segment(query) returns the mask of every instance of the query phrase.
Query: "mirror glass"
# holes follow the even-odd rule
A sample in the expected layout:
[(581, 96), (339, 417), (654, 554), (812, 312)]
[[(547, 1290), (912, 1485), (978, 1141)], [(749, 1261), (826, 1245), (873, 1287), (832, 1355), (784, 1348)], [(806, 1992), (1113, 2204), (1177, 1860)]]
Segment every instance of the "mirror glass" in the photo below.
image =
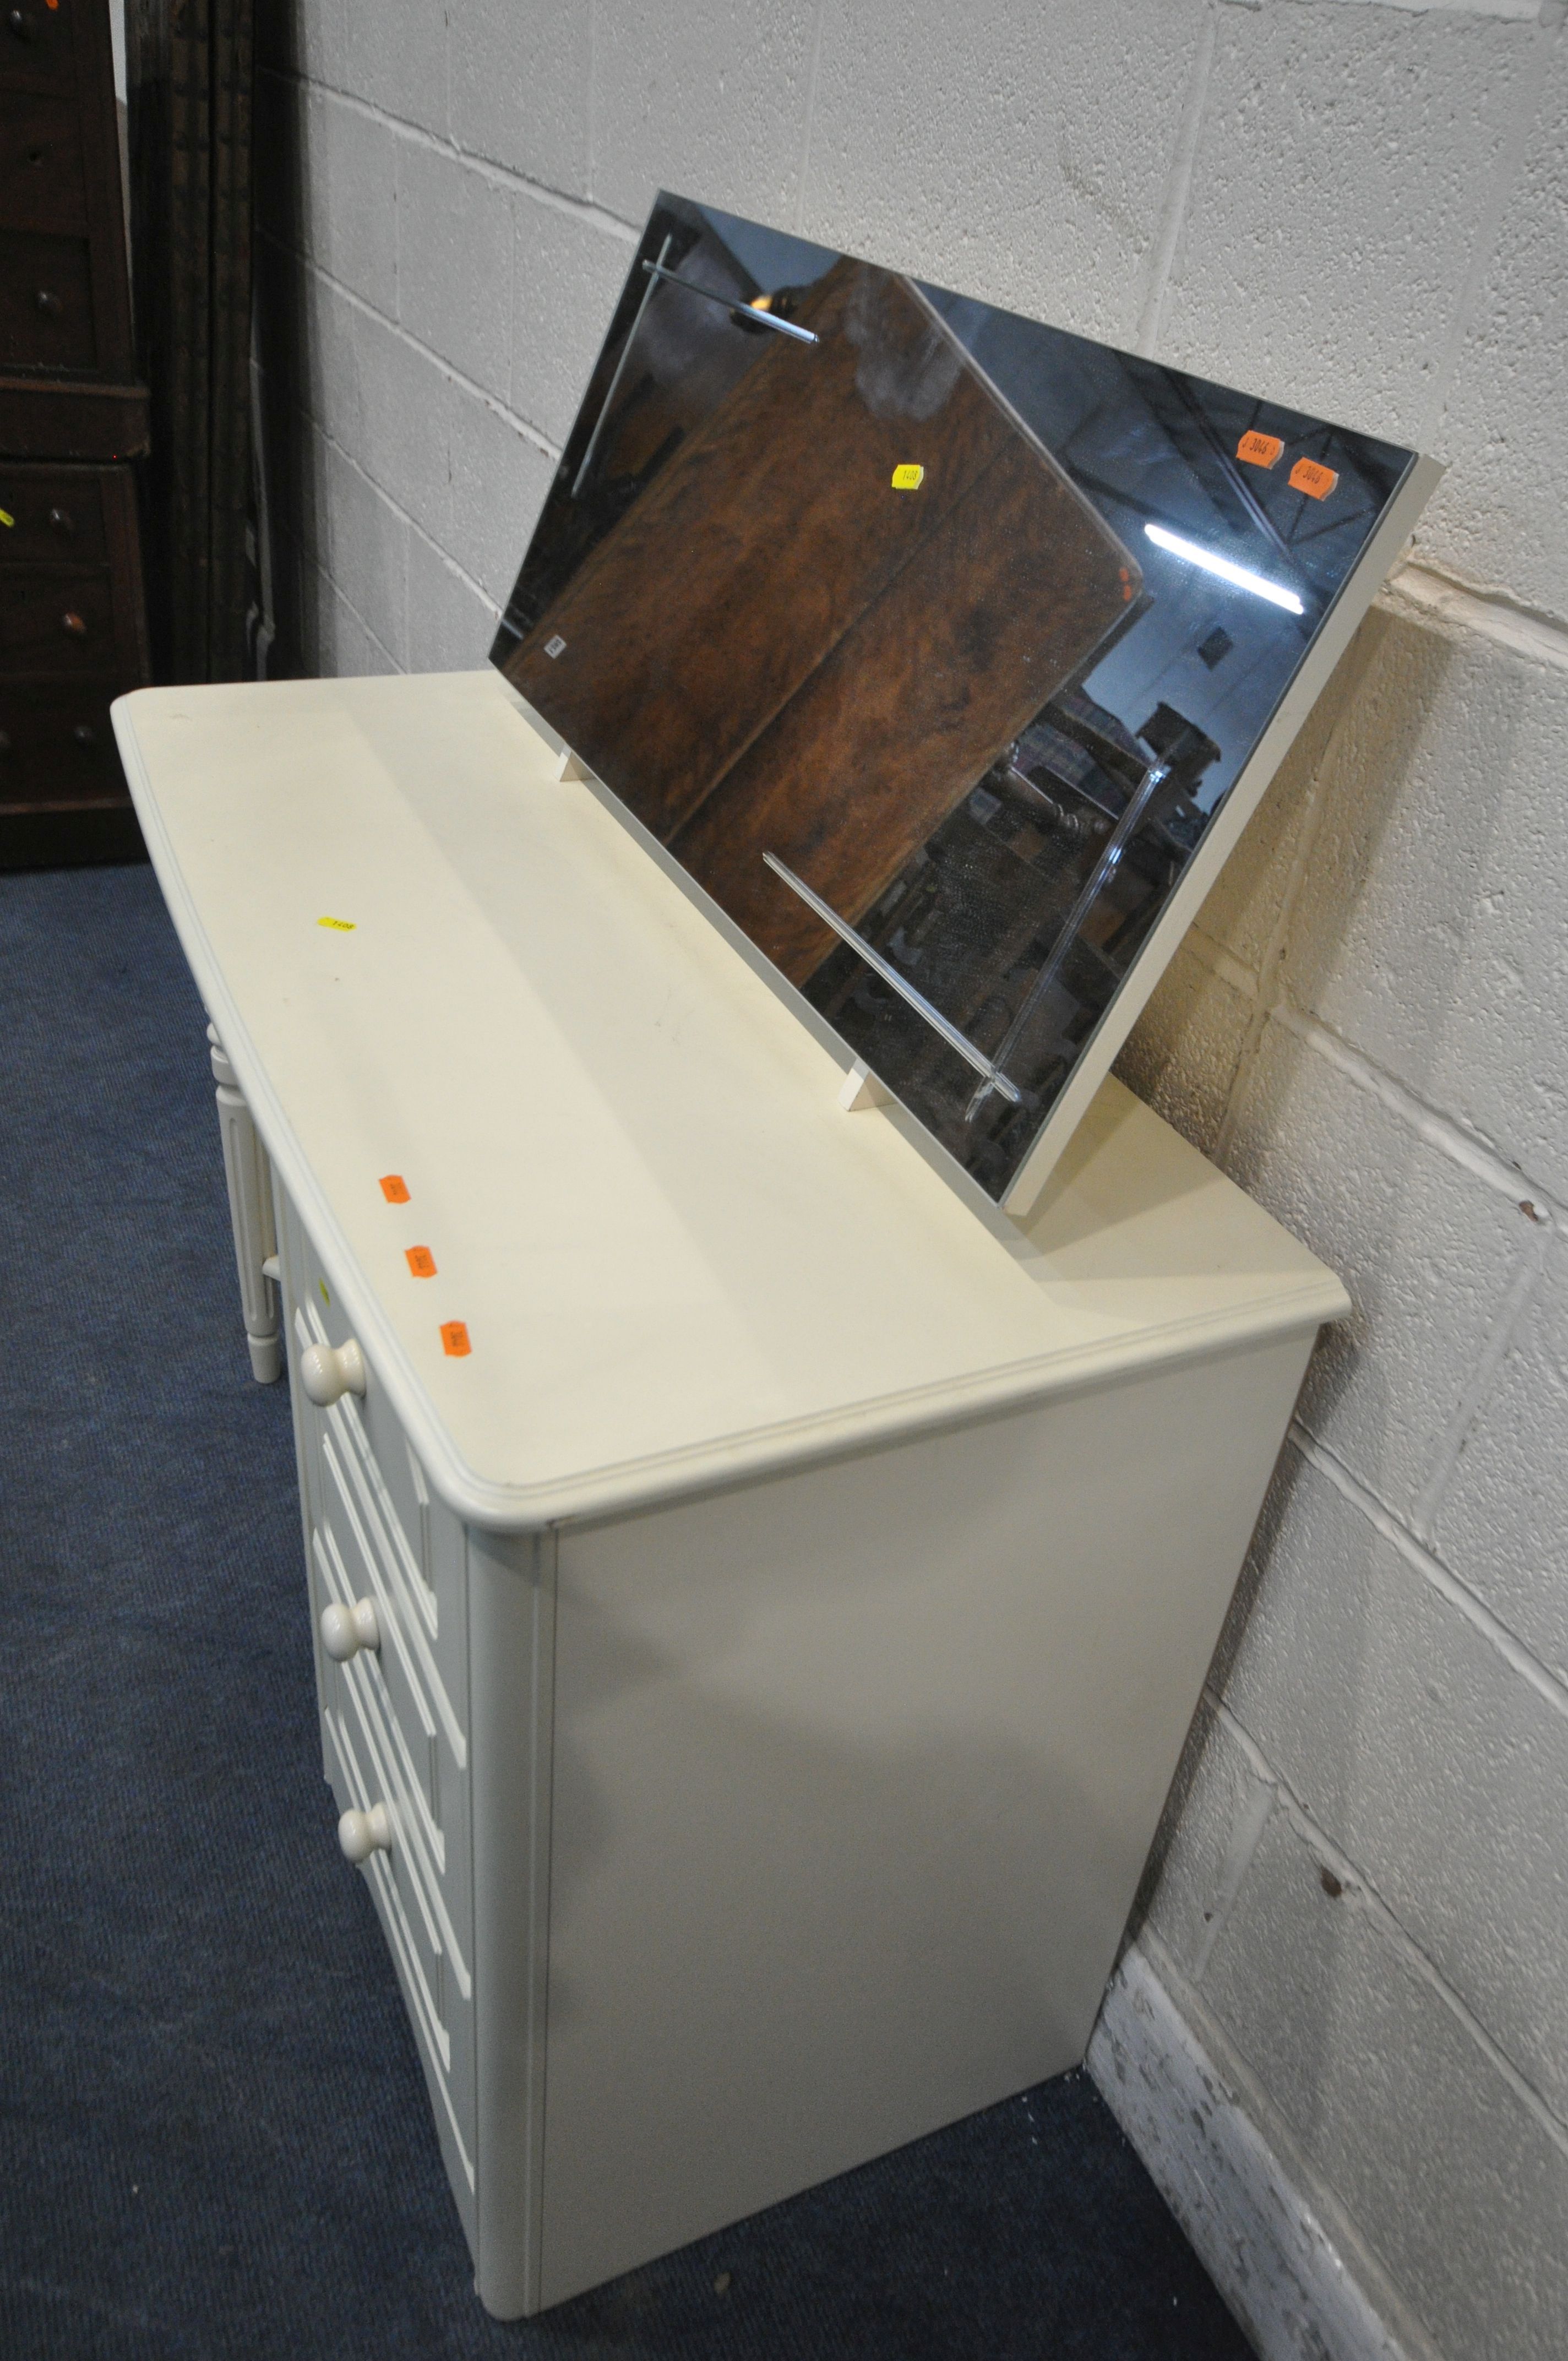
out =
[(1409, 452), (666, 193), (653, 206), (491, 654), (515, 687), (992, 1196), (1003, 1196), (1413, 463)]

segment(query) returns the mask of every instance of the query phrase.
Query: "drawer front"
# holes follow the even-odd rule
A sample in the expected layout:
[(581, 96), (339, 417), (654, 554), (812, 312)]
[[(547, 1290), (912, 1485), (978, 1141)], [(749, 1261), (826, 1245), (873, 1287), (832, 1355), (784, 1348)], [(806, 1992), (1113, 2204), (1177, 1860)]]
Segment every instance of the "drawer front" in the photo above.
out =
[(32, 457), (105, 462), (142, 456), (149, 447), (148, 389), (133, 383), (65, 382), (42, 375), (19, 374), (0, 378), (0, 450)]
[(137, 681), (66, 686), (17, 686), (0, 680), (0, 810), (58, 808), (129, 801), (113, 732), (109, 711), (110, 700)]
[(0, 10), (0, 78), (8, 85), (21, 84), (69, 91), (74, 89), (77, 71), (73, 39), (73, 20), (80, 0), (63, 0), (63, 5), (50, 7), (48, 0), (21, 0), (23, 4)]
[[(320, 1609), (332, 1600), (349, 1607), (362, 1598), (372, 1601), (382, 1635), (379, 1647), (358, 1657), (391, 1724), (411, 1800), (410, 1835), (438, 1908), (450, 1921), (454, 1938), (466, 1959), (472, 1922), (468, 1751), (464, 1715), (434, 1663), (424, 1607), (411, 1587), (408, 1557), (382, 1511), (376, 1470), (356, 1410), (346, 1399), (324, 1412), (302, 1404), (311, 1464), (311, 1547)], [(297, 1303), (290, 1313), (293, 1354), (323, 1338)]]
[(367, 1456), (378, 1480), (378, 1499), (404, 1564), (416, 1578), (415, 1598), (422, 1609), (433, 1675), (465, 1730), (467, 1726), (467, 1664), (466, 1542), (461, 1520), (431, 1491), (422, 1466), (410, 1445), (383, 1390), (373, 1385), (355, 1406)]
[[(347, 1396), (330, 1413), (311, 1412), (318, 1420), (340, 1414), (355, 1444), (345, 1464), (361, 1470), (411, 1599), (411, 1616), (428, 1652), (433, 1684), (438, 1685), (457, 1728), (466, 1732), (467, 1663), (466, 1546), (461, 1521), (431, 1489), (422, 1466), (372, 1369), (364, 1399)], [(349, 1333), (308, 1235), (295, 1219), (298, 1305), (315, 1340), (340, 1345)]]
[(8, 678), (84, 677), (120, 670), (114, 585), (107, 571), (56, 567), (0, 566), (0, 676)]
[(357, 1661), (337, 1668), (323, 1717), (329, 1778), (339, 1809), (366, 1811), (379, 1802), (389, 1810), (393, 1834), (389, 1850), (372, 1852), (365, 1870), (400, 1980), (432, 2093), (433, 2110), (454, 2190), (472, 2237), (477, 2114), (475, 2023), (471, 1975), (435, 1916), (408, 1846), (404, 1800), (399, 1794), (396, 1755), (388, 1725)]
[[(385, 1719), (407, 1804), (410, 1854), (429, 1885), (432, 1909), (448, 1928), (465, 1972), (471, 1957), (472, 1901), (466, 1622), (466, 1558), (462, 1526), (441, 1503), (433, 1501), (394, 1416), (380, 1396), (374, 1441), (366, 1414), (372, 1403), (346, 1394), (324, 1411), (309, 1402), (296, 1380), (317, 1631), (318, 1666), (325, 1693), (336, 1670), (320, 1644), (319, 1616), (325, 1605), (370, 1598), (382, 1633), (379, 1648), (356, 1656), (346, 1670), (362, 1680)], [(279, 1209), (291, 1363), (310, 1344), (341, 1345), (347, 1334), (297, 1215), (286, 1205)], [(401, 1514), (392, 1484), (417, 1506), (419, 1493), (427, 1495), (422, 1526)], [(371, 1372), (371, 1400), (379, 1394)]]
[(97, 358), (92, 297), (91, 255), (87, 238), (8, 230), (0, 243), (0, 364), (9, 367), (92, 369)]
[[(382, 1637), (379, 1648), (357, 1657), (390, 1721), (413, 1812), (411, 1832), (440, 1906), (453, 1921), (454, 1939), (466, 1947), (470, 1924), (467, 1744), (465, 1730), (428, 1647), (428, 1628), (418, 1598), (411, 1594), (406, 1558), (382, 1511), (374, 1466), (355, 1411), (343, 1401), (324, 1412), (315, 1411), (320, 1496), (311, 1542), (323, 1596), (347, 1607), (367, 1597), (374, 1603)], [(321, 1342), (296, 1311), (296, 1338)]]
[(12, 522), (0, 522), (0, 565), (99, 565), (108, 561), (104, 505), (106, 489), (114, 498), (120, 471), (40, 466), (0, 460), (0, 511)]
[(6, 230), (24, 229), (86, 234), (87, 212), (77, 107), (69, 97), (0, 86), (0, 226)]
[[(385, 1806), (393, 1829), (390, 1850), (374, 1853), (365, 1866), (431, 2083), (433, 2110), (459, 2205), (473, 2202), (476, 2106), (469, 1764), (466, 1733), (466, 1678), (448, 1683), (432, 1645), (438, 1629), (463, 1640), (466, 1574), (461, 1542), (424, 1567), (399, 1514), (367, 1432), (363, 1402), (348, 1395), (323, 1411), (307, 1400), (299, 1376), (299, 1355), (311, 1344), (340, 1345), (348, 1334), (298, 1215), (280, 1191), (277, 1208), (283, 1297), (307, 1534), (307, 1566), (326, 1773), (342, 1810)], [(328, 1656), (321, 1639), (321, 1613), (331, 1603), (347, 1609), (368, 1598), (375, 1609), (380, 1644), (340, 1664)], [(408, 1466), (415, 1466), (394, 1419), (389, 1426)]]

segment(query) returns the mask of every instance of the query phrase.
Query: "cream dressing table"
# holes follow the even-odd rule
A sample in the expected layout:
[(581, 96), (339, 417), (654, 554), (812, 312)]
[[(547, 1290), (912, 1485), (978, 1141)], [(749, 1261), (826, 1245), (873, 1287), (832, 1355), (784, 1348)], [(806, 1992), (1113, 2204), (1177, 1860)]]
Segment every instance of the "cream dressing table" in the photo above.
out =
[(139, 692), (115, 708), (119, 738), (150, 852), (210, 1016), (252, 1363), (275, 1375), (280, 1325), (290, 1366), (326, 1773), (396, 1961), (483, 2302), (501, 2317), (543, 2307), (1080, 2060), (1317, 1328), (1348, 1308), (1338, 1280), (1115, 1082), (1105, 1083), (1026, 1226), (964, 1200), (925, 1159), (897, 1108), (845, 1109), (842, 1068), (544, 740), (510, 688), (492, 673)]

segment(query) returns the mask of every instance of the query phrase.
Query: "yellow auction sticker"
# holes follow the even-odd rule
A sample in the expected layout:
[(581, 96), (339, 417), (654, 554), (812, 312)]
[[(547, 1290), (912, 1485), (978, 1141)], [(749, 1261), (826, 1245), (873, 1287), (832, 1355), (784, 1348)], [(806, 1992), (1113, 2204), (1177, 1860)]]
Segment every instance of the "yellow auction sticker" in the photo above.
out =
[(8, 528), (15, 528), (15, 519), (13, 515), (0, 508), (0, 525)]
[(918, 489), (923, 482), (925, 471), (923, 465), (916, 463), (905, 463), (896, 467), (893, 472), (891, 481), (894, 490), (911, 491)]
[(317, 921), (318, 927), (339, 931), (355, 931), (355, 922), (346, 921), (334, 916), (321, 916)]

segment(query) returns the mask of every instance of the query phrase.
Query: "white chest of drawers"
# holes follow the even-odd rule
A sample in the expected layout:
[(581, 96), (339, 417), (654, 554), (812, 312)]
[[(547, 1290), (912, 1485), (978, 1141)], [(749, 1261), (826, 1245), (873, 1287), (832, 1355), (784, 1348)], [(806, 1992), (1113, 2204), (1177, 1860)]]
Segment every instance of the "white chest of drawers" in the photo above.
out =
[[(1107, 1084), (1025, 1229), (963, 1203), (923, 1160), (896, 1110), (842, 1111), (837, 1063), (582, 785), (557, 780), (551, 752), (494, 675), (141, 692), (116, 717), (143, 826), (182, 941), (270, 1166), (327, 1773), (372, 1888), (410, 2012), (483, 2301), (502, 2317), (531, 2312), (1063, 2069), (1080, 2059), (1316, 1329), (1346, 1308), (1339, 1282), (1116, 1084)], [(247, 1323), (271, 1316), (253, 1189)]]

